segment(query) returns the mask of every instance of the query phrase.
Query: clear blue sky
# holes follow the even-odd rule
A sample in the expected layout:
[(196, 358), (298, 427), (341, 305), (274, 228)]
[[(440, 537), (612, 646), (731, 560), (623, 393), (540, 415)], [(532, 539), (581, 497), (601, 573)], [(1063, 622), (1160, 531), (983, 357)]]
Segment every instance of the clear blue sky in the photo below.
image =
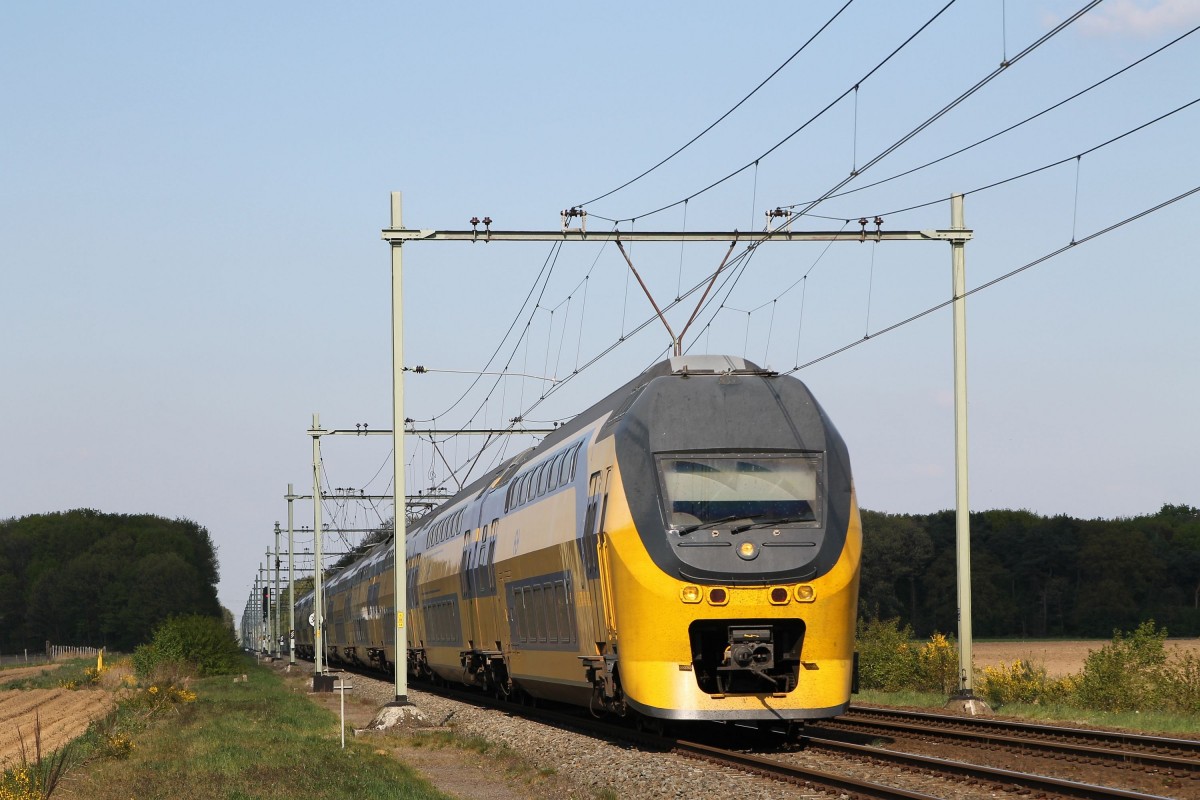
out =
[[(135, 3), (8, 3), (0, 11), (0, 412), (0, 518), (75, 508), (192, 518), (208, 528), (220, 548), (222, 602), (239, 617), (276, 520), (286, 523), (286, 484), (311, 492), (311, 413), (329, 427), (391, 427), (389, 251), (378, 233), (388, 225), (389, 191), (403, 190), (408, 227), (459, 229), (488, 214), (498, 229), (555, 229), (560, 209), (598, 197), (666, 157), (742, 99), (837, 11), (841, 1), (731, 9), (727, 3), (496, 4)], [(1153, 513), (1165, 502), (1200, 504), (1196, 226), (1200, 193), (973, 295), (968, 302), (972, 506), (1102, 518)], [(653, 174), (590, 206), (589, 228), (654, 229), (762, 229), (765, 209), (816, 199), (1069, 16), (1084, 0), (960, 0), (849, 96), (754, 166), (686, 203), (646, 217), (754, 161), (849, 89), (945, 3), (856, 1), (815, 42), (719, 126)], [(405, 247), (407, 364), (479, 372), (499, 345), (492, 367), (562, 380), (624, 336), (625, 342), (568, 382), (487, 377), (456, 406), (472, 377), (441, 372), (408, 378), (408, 415), (444, 427), (500, 425), (557, 385), (528, 415), (533, 420), (567, 419), (662, 356), (669, 340), (657, 322), (632, 333), (652, 312), (614, 247), (429, 243)], [(725, 352), (788, 371), (948, 299), (951, 255), (945, 244), (768, 245), (743, 261), (687, 337), (691, 352)], [(861, 505), (886, 512), (929, 512), (954, 506), (951, 315), (947, 308), (800, 371), (848, 440)], [(1200, 184), (1199, 104), (1076, 161), (966, 198), (968, 287), (975, 287)], [(797, 228), (830, 229), (879, 213), (891, 230), (949, 226), (948, 203), (892, 214), (1074, 156), (1199, 97), (1200, 33), (1071, 103), (981, 147), (896, 181), (821, 203)], [(892, 176), (972, 143), (1062, 100), (1200, 24), (1197, 0), (1107, 0), (860, 176), (849, 189)], [(670, 301), (712, 273), (724, 247), (636, 244), (632, 255), (659, 300)], [(390, 492), (389, 440), (340, 438), (325, 445), (327, 486)], [(450, 483), (434, 450), (409, 441), (409, 490)], [(330, 502), (324, 520), (351, 526), (375, 524), (391, 510)], [(464, 464), (476, 439), (442, 444), (447, 461)], [(312, 525), (311, 505), (296, 503), (296, 525)], [(691, 311), (683, 304), (669, 312), (677, 330)]]

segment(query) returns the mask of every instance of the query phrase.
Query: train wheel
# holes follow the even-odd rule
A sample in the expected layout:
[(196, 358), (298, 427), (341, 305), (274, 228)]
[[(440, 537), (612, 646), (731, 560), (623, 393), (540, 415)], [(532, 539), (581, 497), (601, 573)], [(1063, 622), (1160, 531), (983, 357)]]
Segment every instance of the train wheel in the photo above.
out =
[(638, 731), (651, 735), (659, 736), (663, 736), (667, 735), (668, 727), (665, 720), (637, 713), (635, 719), (635, 726)]
[(785, 736), (786, 748), (798, 750), (804, 748), (804, 734), (805, 728), (803, 720), (799, 721), (789, 721), (786, 725)]

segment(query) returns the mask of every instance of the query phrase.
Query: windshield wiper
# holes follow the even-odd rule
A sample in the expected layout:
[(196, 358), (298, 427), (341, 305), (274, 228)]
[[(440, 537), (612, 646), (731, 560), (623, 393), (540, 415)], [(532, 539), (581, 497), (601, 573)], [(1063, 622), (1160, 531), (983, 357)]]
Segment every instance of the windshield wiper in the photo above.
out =
[[(738, 515), (732, 515), (708, 521), (698, 523), (674, 530), (678, 535), (685, 535), (700, 529), (744, 519), (752, 520), (764, 516), (761, 514), (742, 514)], [(738, 530), (734, 528), (734, 533)]]
[(731, 533), (735, 534), (740, 533), (753, 528), (802, 522), (810, 522), (814, 521), (811, 517), (803, 516), (793, 516), (789, 517), (782, 517), (759, 521), (735, 527), (731, 529)]

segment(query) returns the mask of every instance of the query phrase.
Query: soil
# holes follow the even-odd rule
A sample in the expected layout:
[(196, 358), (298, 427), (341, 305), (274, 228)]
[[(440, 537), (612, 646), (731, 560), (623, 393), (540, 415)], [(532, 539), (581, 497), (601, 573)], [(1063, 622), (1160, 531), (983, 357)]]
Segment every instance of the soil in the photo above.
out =
[(4, 684), (39, 675), (46, 671), (59, 668), (60, 664), (43, 664), (38, 666), (22, 667), (0, 670), (0, 684)]
[[(975, 666), (980, 669), (989, 666), (1007, 665), (1019, 659), (1045, 668), (1049, 677), (1055, 678), (1081, 672), (1090, 652), (1102, 648), (1108, 641), (1018, 641), (974, 642), (972, 647)], [(1187, 653), (1200, 658), (1200, 639), (1168, 640), (1165, 644), (1169, 659)]]
[(27, 761), (36, 761), (38, 746), (42, 754), (48, 754), (84, 733), (93, 721), (104, 716), (116, 706), (113, 692), (102, 689), (75, 689), (55, 688), (43, 689), (11, 690), (0, 692), (0, 770), (20, 764), (22, 760), (22, 744)]

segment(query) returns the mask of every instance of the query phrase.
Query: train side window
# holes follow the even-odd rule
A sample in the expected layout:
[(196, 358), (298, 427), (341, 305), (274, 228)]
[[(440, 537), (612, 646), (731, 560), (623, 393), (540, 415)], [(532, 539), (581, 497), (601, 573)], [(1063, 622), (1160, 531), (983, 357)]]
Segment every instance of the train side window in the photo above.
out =
[(551, 490), (557, 488), (561, 483), (560, 479), (561, 469), (566, 453), (559, 453), (552, 461), (550, 469), (549, 486)]
[(566, 581), (555, 581), (554, 586), (554, 609), (558, 614), (558, 639), (565, 644), (575, 641), (575, 627), (571, 621), (571, 593), (566, 589)]
[(536, 472), (537, 488), (536, 495), (540, 496), (546, 493), (546, 479), (548, 471), (546, 468), (546, 464), (541, 465)]
[(533, 602), (531, 603), (533, 615), (535, 618), (535, 628), (538, 642), (545, 642), (547, 636), (546, 627), (545, 600), (542, 586), (533, 586), (531, 590)]
[(518, 632), (519, 639), (523, 642), (527, 642), (531, 640), (532, 636), (527, 597), (527, 592), (524, 588), (514, 592), (514, 596), (517, 608), (516, 612)]
[(556, 607), (558, 596), (552, 583), (544, 583), (543, 590), (544, 609), (546, 613), (547, 631), (547, 641), (555, 645), (560, 641), (559, 620)]
[(560, 486), (568, 483), (570, 479), (570, 463), (572, 462), (574, 454), (574, 448), (570, 448), (564, 455), (560, 463), (558, 471), (558, 483)]

